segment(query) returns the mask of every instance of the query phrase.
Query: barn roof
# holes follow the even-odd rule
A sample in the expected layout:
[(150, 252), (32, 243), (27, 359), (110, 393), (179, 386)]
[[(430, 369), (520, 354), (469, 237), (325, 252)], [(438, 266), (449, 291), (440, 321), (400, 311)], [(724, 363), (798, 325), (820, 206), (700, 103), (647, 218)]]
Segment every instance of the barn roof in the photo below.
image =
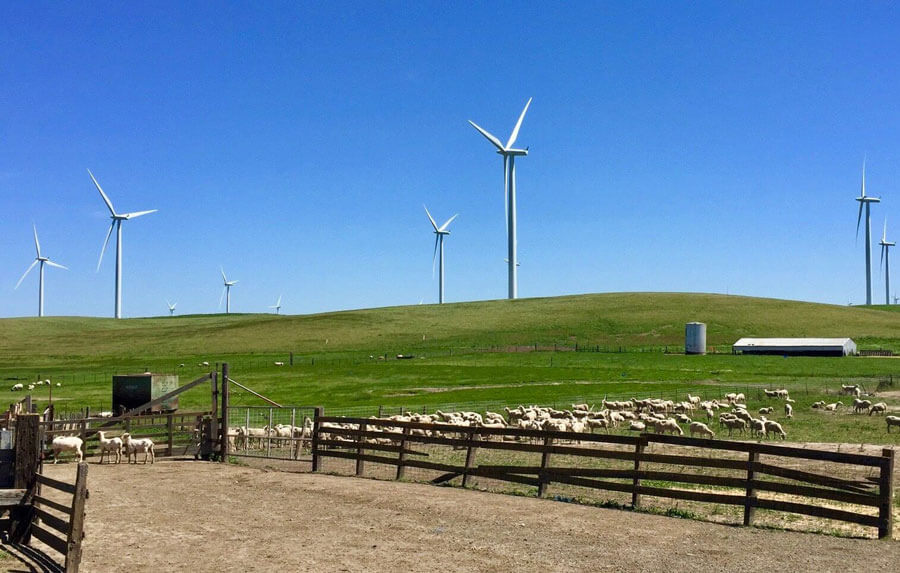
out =
[(740, 338), (733, 346), (768, 347), (842, 347), (853, 343), (852, 339), (848, 338)]

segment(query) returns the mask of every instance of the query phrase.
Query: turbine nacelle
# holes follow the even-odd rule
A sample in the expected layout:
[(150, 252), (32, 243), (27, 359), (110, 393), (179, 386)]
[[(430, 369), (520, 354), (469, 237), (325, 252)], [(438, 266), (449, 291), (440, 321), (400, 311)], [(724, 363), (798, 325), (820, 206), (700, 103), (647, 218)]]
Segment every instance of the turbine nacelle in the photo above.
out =
[(504, 156), (526, 156), (528, 153), (528, 149), (505, 149), (503, 150), (497, 150), (497, 154)]

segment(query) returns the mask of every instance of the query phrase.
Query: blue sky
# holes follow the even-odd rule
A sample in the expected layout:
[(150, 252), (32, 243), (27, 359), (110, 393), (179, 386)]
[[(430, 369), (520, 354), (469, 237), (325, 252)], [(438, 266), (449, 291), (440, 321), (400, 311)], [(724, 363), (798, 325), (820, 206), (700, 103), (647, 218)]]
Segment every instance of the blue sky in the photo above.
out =
[[(30, 316), (37, 311), (37, 274), (12, 288), (34, 257), (31, 223), (36, 223), (44, 253), (72, 270), (46, 270), (46, 314), (112, 316), (114, 269), (112, 251), (94, 272), (109, 217), (87, 174), (89, 167), (120, 211), (160, 210), (124, 226), (124, 316), (165, 315), (167, 297), (184, 313), (216, 312), (221, 290), (220, 264), (239, 283), (232, 292), (232, 311), (263, 312), (283, 293), (283, 311), (292, 314), (437, 301), (437, 281), (431, 277), (433, 237), (422, 204), (442, 221), (459, 212), (446, 243), (446, 299), (452, 302), (506, 297), (506, 257), (501, 159), (466, 120), (473, 120), (505, 140), (528, 97), (534, 98), (517, 142), (531, 153), (518, 161), (520, 297), (623, 291), (717, 292), (846, 304), (865, 300), (863, 241), (854, 238), (862, 158), (868, 156), (867, 190), (885, 201), (873, 209), (873, 240), (887, 215), (890, 239), (900, 237), (900, 8), (889, 3), (580, 2), (556, 6), (544, 2), (440, 3), (150, 3), (141, 6), (97, 3), (3, 3), (0, 10), (0, 316)], [(874, 301), (883, 301), (884, 288), (875, 249)]]

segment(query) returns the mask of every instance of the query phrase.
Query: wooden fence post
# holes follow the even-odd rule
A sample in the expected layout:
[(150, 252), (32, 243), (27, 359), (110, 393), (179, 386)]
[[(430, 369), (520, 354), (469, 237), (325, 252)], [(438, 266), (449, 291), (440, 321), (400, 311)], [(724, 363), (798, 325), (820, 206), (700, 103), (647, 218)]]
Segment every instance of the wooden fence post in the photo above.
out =
[(411, 427), (405, 427), (403, 431), (403, 438), (401, 438), (396, 475), (396, 480), (400, 480), (403, 479), (405, 471), (405, 463), (407, 452), (406, 453), (407, 445), (407, 438), (411, 432)]
[(879, 490), (879, 516), (878, 535), (879, 539), (891, 539), (893, 522), (892, 516), (893, 496), (893, 483), (892, 479), (894, 466), (894, 450), (890, 448), (884, 448), (882, 452), (884, 459), (880, 469)]
[(467, 434), (467, 450), (465, 463), (465, 467), (462, 478), (462, 487), (467, 487), (470, 472), (474, 466), (475, 454), (477, 449), (474, 445), (475, 434), (474, 430), (470, 430)]
[(646, 435), (641, 435), (635, 446), (634, 471), (632, 499), (632, 509), (638, 509), (640, 506), (641, 495), (638, 491), (641, 485), (640, 471), (641, 457), (648, 442)]
[[(361, 434), (357, 436), (357, 443), (356, 476), (362, 476), (364, 471), (364, 462), (362, 456), (364, 451), (365, 439)], [(358, 429), (361, 433), (367, 430), (367, 423), (360, 423)]]
[(15, 433), (15, 455), (14, 488), (27, 490), (22, 503), (10, 512), (9, 541), (13, 543), (27, 543), (30, 537), (30, 528), (34, 513), (31, 501), (36, 492), (37, 481), (36, 477), (41, 465), (41, 453), (39, 415), (35, 414), (21, 414), (16, 418)]
[(172, 457), (174, 453), (174, 414), (170, 412), (167, 416), (167, 436), (168, 456)]
[(271, 435), (274, 430), (273, 425), (273, 410), (270, 406), (269, 410), (268, 423), (266, 433), (267, 439), (266, 453), (266, 457), (271, 457)]
[(541, 461), (541, 470), (538, 478), (539, 482), (538, 489), (538, 497), (543, 497), (550, 482), (546, 475), (545, 471), (549, 465), (550, 457), (550, 448), (553, 442), (553, 437), (547, 436), (544, 440), (544, 446)]
[(229, 363), (222, 363), (222, 370), (221, 408), (222, 428), (221, 461), (226, 463), (229, 452), (229, 409), (230, 405), (229, 384)]
[(65, 573), (78, 573), (82, 552), (82, 541), (84, 537), (84, 509), (87, 496), (87, 484), (88, 464), (82, 461), (78, 466), (77, 470), (69, 532), (67, 536), (67, 549), (65, 561)]
[(211, 414), (209, 435), (207, 437), (207, 448), (211, 455), (214, 450), (214, 445), (219, 441), (218, 398), (218, 371), (210, 373), (211, 391)]
[(755, 514), (755, 507), (754, 503), (756, 499), (757, 494), (751, 482), (755, 479), (755, 466), (759, 460), (759, 453), (754, 449), (749, 452), (747, 467), (747, 482), (744, 508), (743, 525), (747, 526), (751, 525)]
[(318, 448), (320, 424), (319, 418), (323, 415), (323, 407), (316, 407), (314, 411), (311, 449), (312, 463), (312, 471), (315, 472), (319, 471), (320, 460), (318, 453)]

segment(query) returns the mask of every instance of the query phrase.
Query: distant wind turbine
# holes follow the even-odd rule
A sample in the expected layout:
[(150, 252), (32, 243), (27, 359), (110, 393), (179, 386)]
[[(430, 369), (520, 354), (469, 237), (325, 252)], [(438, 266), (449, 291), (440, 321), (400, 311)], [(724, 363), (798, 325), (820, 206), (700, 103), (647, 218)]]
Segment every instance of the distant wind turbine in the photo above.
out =
[(223, 280), (224, 286), (222, 294), (220, 298), (219, 304), (220, 308), (222, 303), (223, 297), (226, 301), (226, 313), (230, 313), (230, 288), (239, 282), (238, 280), (229, 281), (226, 276), (223, 268), (220, 268)]
[(517, 299), (517, 258), (516, 217), (516, 189), (515, 156), (524, 156), (528, 154), (528, 148), (518, 149), (512, 147), (516, 140), (525, 115), (533, 98), (529, 98), (505, 146), (494, 136), (470, 120), (469, 123), (497, 148), (497, 153), (504, 157), (504, 185), (506, 218), (508, 241), (508, 299)]
[(862, 218), (863, 208), (865, 205), (865, 245), (866, 267), (866, 304), (871, 306), (872, 302), (871, 269), (871, 232), (870, 209), (870, 204), (880, 202), (881, 198), (866, 196), (865, 188), (865, 160), (864, 158), (862, 174), (861, 195), (855, 199), (860, 203), (857, 226), (857, 238), (859, 231), (860, 223)]
[(36, 265), (40, 264), (39, 273), (39, 294), (38, 317), (44, 317), (44, 265), (46, 264), (50, 266), (68, 270), (67, 267), (51, 261), (48, 257), (42, 256), (38, 236), (36, 231), (36, 227), (33, 223), (33, 228), (36, 253), (36, 258), (21, 277), (17, 283), (14, 290), (18, 288), (28, 274)]
[(885, 289), (886, 287), (885, 295), (886, 305), (890, 305), (890, 282), (889, 259), (889, 248), (895, 246), (896, 242), (890, 242), (886, 240), (886, 219), (884, 223), (883, 234), (880, 242), (881, 248), (881, 261), (883, 265), (885, 274)]
[(425, 206), (426, 214), (433, 227), (436, 236), (433, 257), (433, 277), (434, 275), (435, 258), (439, 249), (440, 254), (439, 265), (440, 270), (439, 275), (439, 302), (441, 305), (444, 301), (444, 248), (443, 244), (445, 236), (451, 234), (447, 229), (449, 225), (459, 214), (455, 214), (442, 225), (439, 228), (435, 221)]
[(175, 310), (177, 303), (170, 303), (167, 299), (166, 301), (168, 309), (170, 312), (170, 316), (174, 315)]
[(281, 307), (282, 295), (279, 295), (278, 299), (275, 305), (272, 305), (268, 307), (272, 309), (276, 310), (275, 311), (275, 314), (279, 314), (280, 309)]
[(88, 172), (103, 200), (110, 211), (112, 222), (102, 247), (97, 267), (97, 271), (99, 271), (104, 253), (108, 244), (110, 236), (115, 227), (117, 231), (116, 246), (116, 267), (115, 290), (115, 318), (121, 318), (122, 296), (121, 288), (122, 284), (122, 221), (136, 218), (151, 213), (157, 212), (157, 209), (120, 214), (116, 212), (111, 201), (102, 189), (93, 174), (88, 169)]

